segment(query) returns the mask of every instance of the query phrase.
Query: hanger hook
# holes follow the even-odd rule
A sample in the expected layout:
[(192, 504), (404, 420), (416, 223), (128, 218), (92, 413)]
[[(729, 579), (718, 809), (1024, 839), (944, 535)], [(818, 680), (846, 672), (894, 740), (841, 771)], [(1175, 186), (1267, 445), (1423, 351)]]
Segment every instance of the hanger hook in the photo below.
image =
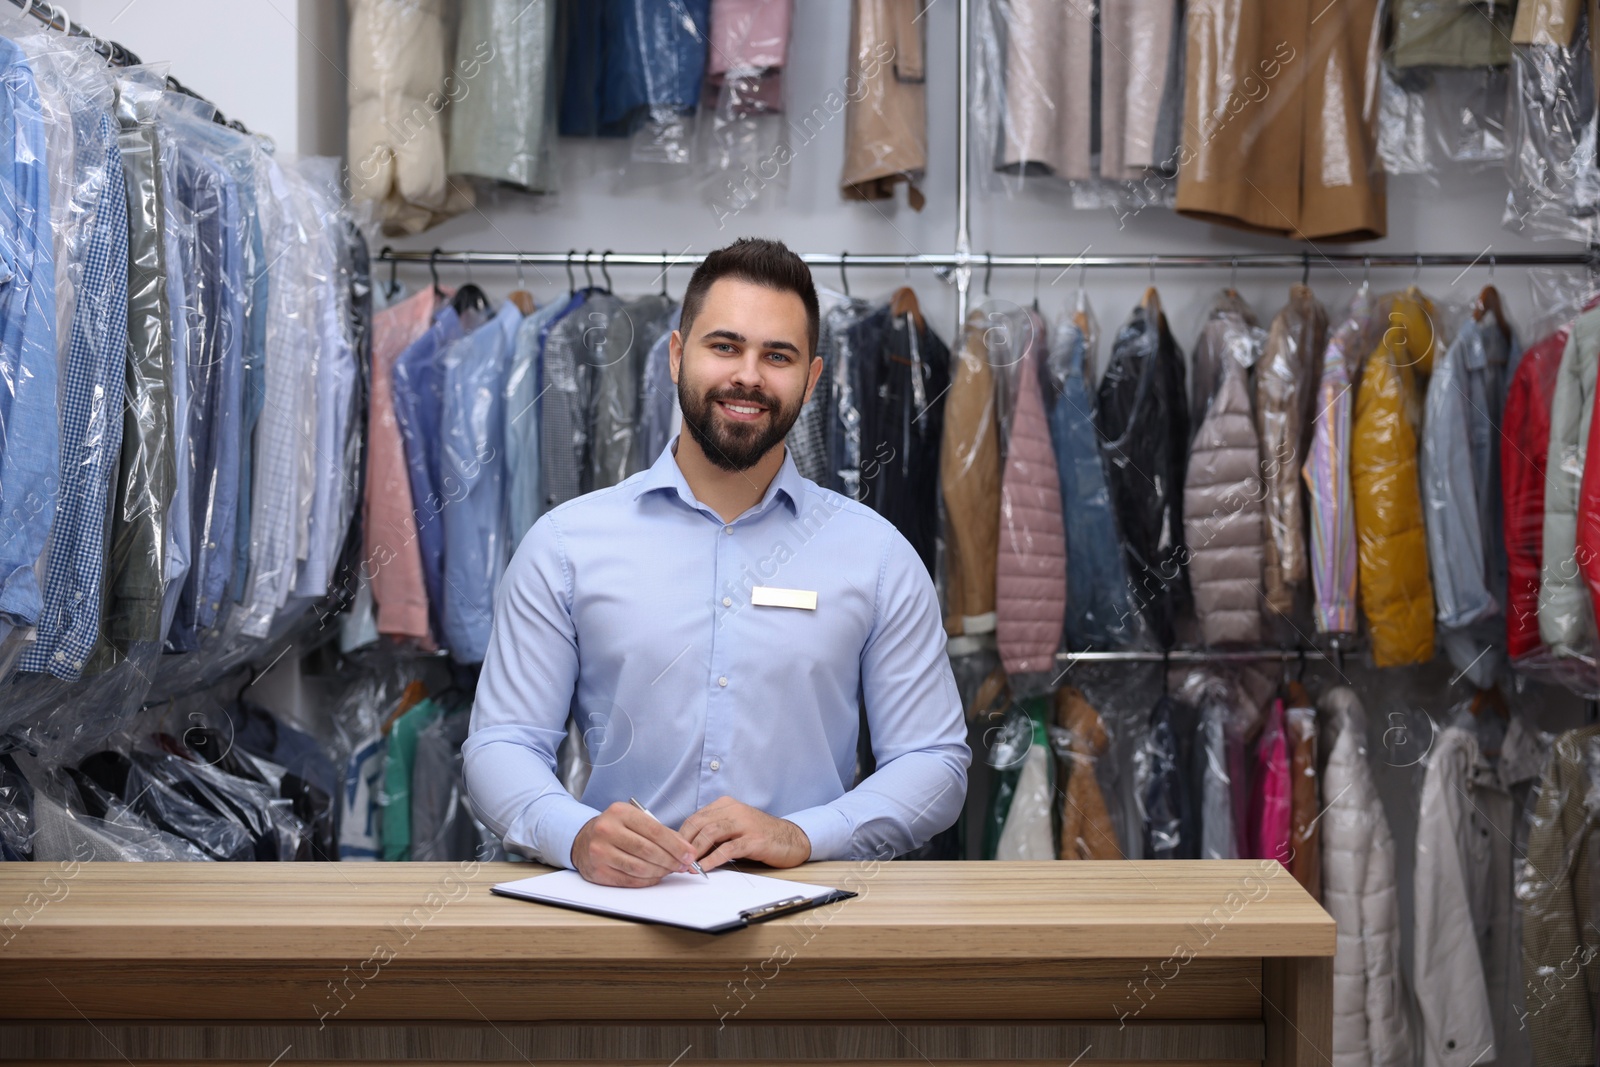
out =
[(519, 290), (525, 290), (526, 286), (522, 254), (519, 250), (516, 254), (517, 276), (517, 284)]
[(591, 249), (584, 252), (584, 264), (587, 288), (594, 288), (591, 266), (591, 260), (594, 250)]
[(569, 282), (569, 292), (576, 293), (575, 275), (573, 267), (573, 260), (576, 254), (576, 249), (569, 249), (566, 259), (565, 266), (566, 271)]
[(992, 275), (993, 263), (993, 257), (992, 252), (986, 252), (986, 267), (984, 281), (983, 294), (985, 298), (989, 298)]
[(467, 284), (472, 284), (471, 263), (471, 258), (470, 254), (466, 252), (461, 252), (461, 261), (464, 269), (465, 279)]
[(1149, 285), (1154, 288), (1155, 284), (1156, 255), (1152, 254), (1149, 259), (1148, 264), (1148, 269)]
[(390, 266), (390, 276), (386, 294), (391, 300), (398, 291), (397, 271), (398, 261), (394, 256), (392, 246), (385, 245), (379, 253), (380, 258), (387, 258)]
[(1035, 272), (1033, 292), (1033, 309), (1038, 312), (1039, 306), (1040, 277), (1042, 266), (1042, 257), (1035, 255)]
[(1495, 254), (1491, 252), (1489, 258), (1489, 280), (1492, 285), (1495, 275), (1495, 264), (1496, 258)]
[(1310, 260), (1309, 251), (1302, 250), (1302, 271), (1301, 286), (1308, 286), (1309, 280)]
[(1363, 276), (1362, 283), (1363, 287), (1369, 286), (1370, 282), (1371, 256), (1363, 256)]
[(1238, 256), (1233, 256), (1230, 260), (1230, 277), (1229, 286), (1230, 290), (1236, 290), (1237, 284)]
[(1420, 280), (1420, 273), (1423, 263), (1423, 257), (1420, 252), (1415, 255), (1415, 264), (1412, 282), (1415, 286)]
[(436, 291), (442, 291), (439, 281), (437, 266), (438, 258), (442, 250), (436, 247), (429, 254), (429, 267), (432, 280), (433, 286)]
[(670, 270), (670, 258), (667, 250), (663, 250), (662, 256), (663, 268), (661, 275), (661, 296), (665, 298), (669, 296), (668, 289), (668, 274)]
[(607, 268), (607, 258), (613, 253), (613, 249), (608, 249), (601, 252), (600, 269), (605, 282), (605, 287), (608, 292), (613, 291), (613, 284)]
[(846, 261), (849, 254), (847, 250), (842, 250), (840, 254), (839, 267), (841, 285), (845, 296), (849, 298), (851, 294), (849, 288), (846, 270)]
[(1086, 279), (1087, 263), (1080, 260), (1079, 269), (1079, 278), (1078, 289), (1080, 298), (1084, 294), (1086, 285)]

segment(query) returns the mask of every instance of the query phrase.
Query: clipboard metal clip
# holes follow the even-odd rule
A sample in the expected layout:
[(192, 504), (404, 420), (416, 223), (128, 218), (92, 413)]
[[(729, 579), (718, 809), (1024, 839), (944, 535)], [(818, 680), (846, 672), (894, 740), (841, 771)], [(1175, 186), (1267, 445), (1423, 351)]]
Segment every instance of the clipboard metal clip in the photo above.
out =
[(765, 920), (792, 911), (800, 910), (810, 903), (810, 899), (802, 895), (798, 895), (755, 908), (745, 909), (740, 911), (741, 918), (748, 922)]

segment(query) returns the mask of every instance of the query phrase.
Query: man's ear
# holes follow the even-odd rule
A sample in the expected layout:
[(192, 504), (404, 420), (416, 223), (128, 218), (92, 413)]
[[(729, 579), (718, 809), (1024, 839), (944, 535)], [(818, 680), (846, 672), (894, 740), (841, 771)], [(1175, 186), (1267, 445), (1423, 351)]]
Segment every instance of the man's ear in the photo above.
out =
[(672, 381), (674, 385), (678, 384), (683, 351), (683, 341), (681, 331), (675, 330), (670, 334), (669, 345), (669, 367)]
[(808, 381), (802, 404), (808, 403), (810, 399), (822, 372), (824, 360), (820, 356), (812, 355), (810, 362)]

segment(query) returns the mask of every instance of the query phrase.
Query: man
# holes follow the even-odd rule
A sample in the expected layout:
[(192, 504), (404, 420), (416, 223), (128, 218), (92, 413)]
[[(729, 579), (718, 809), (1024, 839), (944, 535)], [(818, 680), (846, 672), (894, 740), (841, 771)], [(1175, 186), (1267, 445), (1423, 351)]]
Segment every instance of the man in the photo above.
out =
[[(738, 858), (789, 868), (810, 860), (889, 857), (915, 848), (954, 823), (962, 807), (971, 755), (933, 584), (910, 543), (877, 513), (801, 477), (783, 442), (819, 379), (817, 296), (807, 266), (779, 242), (745, 239), (709, 255), (690, 280), (669, 354), (685, 428), (647, 471), (554, 508), (528, 531), (502, 581), (464, 754), (466, 782), (477, 814), (513, 849), (611, 886), (647, 886), (698, 861), (706, 871)], [(584, 735), (592, 768), (581, 802), (567, 793), (553, 771), (570, 709)], [(865, 701), (878, 769), (853, 789), (861, 700)]]

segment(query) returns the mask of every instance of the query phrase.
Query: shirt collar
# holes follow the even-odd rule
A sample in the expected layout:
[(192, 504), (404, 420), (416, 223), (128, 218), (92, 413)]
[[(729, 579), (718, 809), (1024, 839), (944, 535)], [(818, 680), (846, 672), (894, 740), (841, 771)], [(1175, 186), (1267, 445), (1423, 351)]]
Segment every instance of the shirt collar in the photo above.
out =
[[(722, 521), (710, 508), (696, 499), (675, 457), (674, 450), (682, 434), (673, 436), (652, 467), (643, 474), (636, 486), (634, 496), (635, 501), (653, 491), (674, 491), (683, 502)], [(774, 505), (774, 500), (780, 497), (789, 505), (792, 514), (797, 515), (804, 492), (804, 479), (799, 473), (791, 453), (785, 445), (785, 455), (783, 463), (767, 488), (760, 502), (735, 519), (734, 523), (763, 514)]]

